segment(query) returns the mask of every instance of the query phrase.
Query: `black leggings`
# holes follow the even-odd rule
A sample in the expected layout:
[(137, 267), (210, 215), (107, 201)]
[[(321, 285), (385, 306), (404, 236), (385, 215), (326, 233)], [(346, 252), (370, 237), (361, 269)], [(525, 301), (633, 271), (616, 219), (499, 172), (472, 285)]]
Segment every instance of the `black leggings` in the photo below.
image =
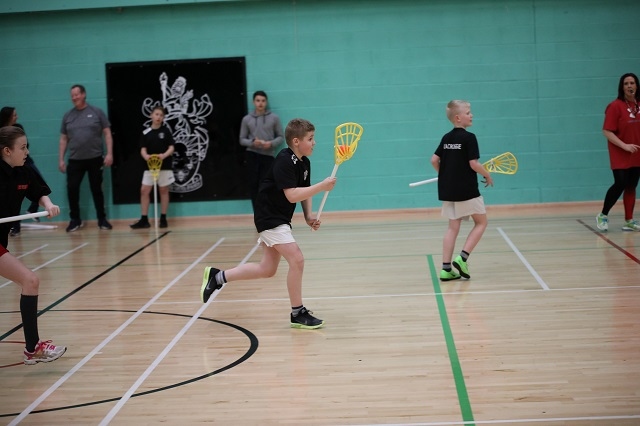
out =
[(614, 183), (608, 190), (605, 197), (602, 212), (602, 214), (607, 215), (611, 209), (625, 190), (632, 190), (634, 193), (640, 179), (640, 167), (634, 167), (627, 169), (620, 169), (612, 170), (614, 178)]

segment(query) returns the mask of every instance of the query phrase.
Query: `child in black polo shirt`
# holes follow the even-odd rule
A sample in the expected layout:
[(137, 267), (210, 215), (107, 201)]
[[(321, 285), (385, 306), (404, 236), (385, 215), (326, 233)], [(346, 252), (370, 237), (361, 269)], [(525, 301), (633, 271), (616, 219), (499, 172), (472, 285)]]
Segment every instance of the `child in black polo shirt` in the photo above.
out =
[(312, 153), (315, 145), (315, 127), (309, 121), (302, 119), (292, 119), (285, 128), (285, 137), (288, 147), (280, 151), (266, 177), (261, 181), (255, 207), (254, 222), (260, 236), (258, 240), (263, 248), (263, 257), (259, 264), (243, 264), (225, 271), (210, 267), (205, 268), (201, 290), (201, 300), (206, 303), (215, 290), (222, 288), (223, 284), (232, 281), (272, 277), (276, 273), (281, 257), (285, 258), (289, 266), (287, 285), (291, 306), (290, 324), (292, 328), (315, 329), (324, 326), (324, 321), (313, 316), (311, 312), (305, 308), (302, 302), (302, 280), (304, 265), (304, 257), (292, 234), (291, 222), (297, 203), (301, 203), (306, 223), (315, 230), (319, 228), (320, 223), (312, 213), (312, 197), (320, 192), (333, 190), (336, 182), (336, 177), (329, 177), (318, 183), (310, 186), (310, 162), (308, 158)]

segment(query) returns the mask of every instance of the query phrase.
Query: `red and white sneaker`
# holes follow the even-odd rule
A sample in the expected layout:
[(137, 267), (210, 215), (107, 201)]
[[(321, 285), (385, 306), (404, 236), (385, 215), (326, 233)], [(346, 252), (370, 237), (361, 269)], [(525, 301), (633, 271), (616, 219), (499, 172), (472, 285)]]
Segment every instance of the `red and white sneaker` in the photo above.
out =
[(40, 362), (49, 362), (54, 361), (62, 356), (66, 352), (67, 348), (64, 346), (56, 346), (52, 344), (50, 339), (46, 341), (39, 341), (35, 348), (34, 352), (24, 351), (24, 364), (29, 365), (34, 365)]

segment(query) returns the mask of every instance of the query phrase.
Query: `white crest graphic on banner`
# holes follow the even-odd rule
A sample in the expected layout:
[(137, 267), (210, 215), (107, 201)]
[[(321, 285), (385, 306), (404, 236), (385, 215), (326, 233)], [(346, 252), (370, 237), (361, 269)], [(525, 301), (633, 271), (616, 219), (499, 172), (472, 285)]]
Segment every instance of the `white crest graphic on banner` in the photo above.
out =
[[(193, 192), (203, 186), (202, 175), (198, 173), (201, 162), (205, 159), (209, 144), (209, 134), (206, 128), (206, 117), (212, 113), (213, 105), (208, 94), (203, 94), (199, 100), (194, 98), (193, 90), (186, 90), (188, 80), (180, 75), (169, 88), (167, 75), (164, 71), (159, 77), (162, 95), (162, 101), (147, 98), (143, 101), (142, 110), (144, 117), (149, 118), (154, 106), (161, 105), (166, 109), (165, 123), (171, 131), (175, 142), (173, 157), (173, 170), (175, 181), (171, 187), (171, 191), (177, 193)], [(148, 119), (145, 125), (150, 125), (152, 120)]]

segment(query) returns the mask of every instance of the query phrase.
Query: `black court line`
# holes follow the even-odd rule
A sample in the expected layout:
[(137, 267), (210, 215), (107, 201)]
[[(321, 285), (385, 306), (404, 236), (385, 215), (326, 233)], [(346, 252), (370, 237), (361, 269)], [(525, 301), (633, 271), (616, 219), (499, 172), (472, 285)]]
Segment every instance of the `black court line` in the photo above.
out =
[(581, 218), (576, 220), (583, 225), (591, 231), (610, 245), (615, 248), (621, 252), (626, 256), (635, 262), (640, 265), (640, 259), (639, 259), (631, 253), (624, 249), (608, 238), (606, 237), (604, 233), (600, 232), (589, 225), (587, 225)]
[[(227, 365), (205, 374), (184, 381), (134, 394), (130, 397), (137, 397), (171, 389), (189, 384), (212, 376), (232, 368), (242, 363), (247, 360), (257, 351), (259, 344), (258, 338), (251, 332), (237, 325), (209, 318), (199, 317), (198, 319), (216, 323), (233, 328), (241, 332), (248, 338), (250, 343), (246, 352), (239, 358), (233, 362)], [(65, 410), (84, 407), (118, 401), (123, 397), (121, 395), (117, 397), (65, 406), (30, 411), (31, 414)], [(138, 311), (130, 310), (89, 309), (85, 310), (81, 309), (79, 310), (57, 310), (54, 312), (125, 312), (134, 313)], [(161, 312), (145, 311), (146, 314), (167, 315), (190, 318), (193, 317), (191, 315)], [(9, 417), (16, 417), (22, 413), (0, 413), (0, 418)]]
[[(108, 273), (145, 249), (170, 233), (172, 231), (167, 231), (132, 253), (96, 276), (61, 298), (55, 302), (39, 311), (38, 317), (49, 311), (56, 306), (60, 304), (78, 292)], [(0, 336), (0, 342), (6, 338), (22, 328), (23, 324), (21, 323), (4, 334)]]

